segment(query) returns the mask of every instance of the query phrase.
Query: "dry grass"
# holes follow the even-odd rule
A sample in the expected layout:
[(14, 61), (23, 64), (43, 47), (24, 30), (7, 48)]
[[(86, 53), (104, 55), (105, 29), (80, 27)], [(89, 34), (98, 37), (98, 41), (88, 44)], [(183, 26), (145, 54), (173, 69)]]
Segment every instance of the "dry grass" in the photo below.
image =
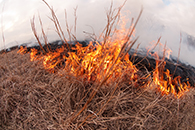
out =
[[(113, 59), (111, 66), (109, 66), (107, 73), (102, 73), (102, 79), (91, 82), (86, 81), (82, 76), (73, 76), (67, 71), (62, 71), (60, 70), (56, 73), (51, 73), (45, 69), (40, 60), (31, 62), (30, 61), (30, 54), (17, 54), (17, 49), (8, 53), (0, 55), (0, 117), (1, 121), (0, 128), (5, 129), (73, 129), (134, 129), (186, 129), (191, 130), (195, 129), (195, 90), (192, 89), (179, 99), (175, 99), (174, 95), (162, 96), (160, 92), (157, 91), (155, 85), (151, 82), (152, 78), (150, 76), (146, 79), (139, 77), (147, 77), (139, 71), (133, 74), (138, 74), (138, 80), (130, 79), (132, 73), (128, 73), (126, 70), (112, 82), (107, 83), (107, 80), (117, 67), (121, 67), (115, 63), (119, 58), (123, 59), (138, 39), (130, 39), (141, 15), (142, 11), (141, 11), (132, 28), (129, 28), (123, 40), (125, 41), (121, 47), (120, 53), (115, 57)], [(107, 13), (107, 24), (102, 34), (101, 38), (103, 39), (102, 48), (102, 58), (99, 68), (102, 68), (106, 54), (104, 54), (107, 42), (113, 40), (111, 36), (115, 33), (120, 19), (120, 11), (124, 5), (123, 5), (116, 9), (112, 9), (112, 3)], [(52, 15), (50, 19), (53, 21), (57, 33), (62, 41), (69, 46), (67, 41), (76, 41), (76, 34), (71, 33), (68, 23), (66, 23), (67, 31), (70, 39), (67, 40), (53, 9), (43, 0), (50, 10)], [(33, 32), (44, 54), (51, 51), (44, 50), (42, 46), (35, 28), (34, 19), (32, 19), (31, 24)], [(43, 29), (43, 25), (40, 17), (39, 19), (46, 47), (48, 42)], [(71, 60), (76, 61), (71, 54), (70, 53)], [(75, 10), (75, 25), (76, 23), (76, 8)], [(74, 30), (76, 33), (76, 24)], [(70, 51), (69, 47), (66, 51)]]
[[(29, 54), (22, 55), (16, 53), (17, 49), (6, 54), (1, 54), (0, 59), (0, 129), (60, 129), (77, 129), (79, 125), (81, 129), (155, 129), (186, 129), (191, 130), (195, 129), (195, 93), (193, 89), (181, 98), (177, 100), (173, 95), (163, 96), (150, 85), (150, 87), (138, 86), (132, 83), (130, 85), (128, 79), (121, 80), (117, 83), (118, 87), (112, 96), (111, 94), (114, 86), (108, 84), (101, 87), (86, 109), (75, 119), (71, 121), (74, 114), (79, 112), (89, 98), (89, 94), (93, 89), (93, 85), (85, 83), (75, 77), (71, 77), (65, 74), (61, 76), (56, 74), (50, 73), (44, 69), (44, 67), (37, 62), (30, 62), (29, 58)], [(85, 123), (82, 122), (86, 119)]]

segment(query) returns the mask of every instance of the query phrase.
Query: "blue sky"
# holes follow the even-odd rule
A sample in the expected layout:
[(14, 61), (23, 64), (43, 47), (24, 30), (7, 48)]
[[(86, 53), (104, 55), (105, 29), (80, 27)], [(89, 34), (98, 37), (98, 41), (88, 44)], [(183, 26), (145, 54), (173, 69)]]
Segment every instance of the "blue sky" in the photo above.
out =
[[(173, 55), (177, 56), (179, 45), (180, 36), (180, 32), (185, 32), (195, 37), (195, 0), (127, 0), (122, 12), (128, 11), (132, 14), (128, 16), (129, 18), (137, 16), (142, 6), (143, 6), (144, 10), (143, 14), (136, 30), (136, 34), (140, 36), (139, 40), (142, 44), (142, 47), (148, 46), (148, 43), (154, 40), (158, 39), (159, 36), (162, 36), (162, 43), (166, 43), (164, 42), (167, 41), (167, 45), (173, 50)], [(48, 36), (49, 40), (53, 40), (58, 39), (51, 21), (47, 18), (50, 16), (50, 12), (44, 3), (40, 0), (0, 0), (0, 21), (4, 21), (0, 23), (0, 27), (3, 31), (6, 41), (5, 46), (9, 46), (16, 45), (26, 42), (34, 42), (35, 40), (31, 30), (30, 23), (30, 19), (35, 15), (36, 26), (38, 33), (40, 30), (38, 20), (38, 14), (40, 14), (45, 29)], [(84, 39), (88, 37), (82, 32), (85, 31), (91, 32), (92, 30), (88, 25), (92, 26), (94, 30), (97, 35), (101, 32), (105, 25), (106, 19), (105, 10), (109, 7), (111, 0), (54, 0), (45, 0), (51, 5), (52, 5), (58, 16), (61, 23), (64, 23), (64, 9), (66, 9), (68, 14), (68, 20), (71, 27), (74, 19), (73, 15), (74, 9), (77, 5), (78, 7), (77, 14), (78, 18), (77, 31), (77, 35), (78, 39)], [(189, 59), (193, 58), (194, 53), (194, 49), (191, 48), (184, 43), (183, 42), (181, 52), (183, 53), (180, 58), (185, 60), (188, 62), (195, 65), (195, 60), (193, 64), (192, 60), (188, 60), (185, 55), (188, 55)], [(119, 6), (124, 1), (118, 0), (113, 0), (115, 7)], [(0, 49), (4, 48), (4, 44), (0, 37)], [(2, 30), (0, 30), (0, 35), (2, 35)], [(4, 10), (2, 11), (3, 6), (4, 6)], [(65, 28), (64, 24), (61, 25)]]
[(171, 4), (170, 3), (170, 0), (163, 0), (163, 2), (167, 5)]

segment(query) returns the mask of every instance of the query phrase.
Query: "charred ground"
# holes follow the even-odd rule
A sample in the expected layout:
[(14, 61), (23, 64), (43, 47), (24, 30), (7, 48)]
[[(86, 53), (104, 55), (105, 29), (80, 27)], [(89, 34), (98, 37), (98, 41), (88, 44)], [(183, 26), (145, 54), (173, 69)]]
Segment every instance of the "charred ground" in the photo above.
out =
[[(177, 59), (170, 58), (172, 59), (168, 59), (166, 58), (165, 60), (166, 64), (164, 68), (164, 72), (166, 69), (170, 70), (170, 74), (174, 77), (172, 78), (179, 76), (181, 77), (181, 82), (185, 82), (189, 81), (190, 85), (193, 86), (194, 86), (195, 82), (195, 67), (194, 67), (190, 65), (186, 65), (186, 64), (176, 60)], [(135, 51), (135, 50), (132, 49), (129, 53), (130, 54), (129, 58), (138, 69), (144, 73), (146, 73), (146, 68), (147, 70), (147, 71), (151, 72), (155, 69), (156, 65), (156, 59), (150, 55), (146, 54), (146, 52), (139, 52), (134, 55)], [(48, 49), (53, 52), (57, 49), (62, 47), (63, 46), (68, 49), (66, 50), (68, 51), (75, 52), (76, 54), (76, 50), (73, 49), (71, 49), (75, 47), (76, 43), (78, 43), (82, 45), (82, 47), (86, 47), (89, 43), (89, 41), (83, 41), (71, 42), (69, 45), (69, 46), (62, 41), (58, 40), (57, 41), (50, 43), (46, 46), (45, 44), (43, 47), (46, 51), (46, 53)], [(4, 52), (5, 53), (19, 48), (22, 46), (27, 48), (26, 53), (30, 52), (31, 49), (34, 48), (41, 52), (42, 51), (40, 47), (41, 46), (35, 46), (27, 47), (25, 44), (20, 46), (15, 46), (8, 49), (4, 51), (3, 49), (0, 53), (0, 54)], [(63, 55), (65, 52), (67, 57), (68, 55), (65, 51), (62, 55)], [(60, 67), (61, 63), (58, 67)], [(70, 50), (68, 50), (69, 47)], [(95, 46), (95, 43), (94, 44)]]

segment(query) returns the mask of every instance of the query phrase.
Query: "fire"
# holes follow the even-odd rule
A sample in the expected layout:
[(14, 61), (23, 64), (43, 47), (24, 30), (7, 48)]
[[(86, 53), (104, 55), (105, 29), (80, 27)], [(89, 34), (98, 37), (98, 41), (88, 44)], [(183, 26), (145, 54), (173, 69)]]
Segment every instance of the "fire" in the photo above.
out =
[[(31, 61), (40, 60), (45, 68), (46, 69), (52, 72), (56, 72), (56, 70), (60, 69), (68, 73), (77, 77), (82, 77), (85, 81), (92, 82), (98, 82), (102, 81), (105, 75), (109, 75), (107, 83), (115, 81), (118, 78), (124, 76), (124, 73), (128, 75), (129, 80), (136, 82), (142, 78), (136, 73), (139, 71), (133, 63), (129, 59), (129, 54), (124, 51), (124, 48), (128, 48), (132, 44), (125, 44), (128, 42), (133, 43), (132, 36), (135, 36), (135, 31), (134, 24), (128, 29), (124, 28), (127, 22), (125, 17), (122, 17), (122, 21), (120, 25), (120, 29), (115, 29), (112, 33), (112, 38), (110, 35), (106, 36), (102, 42), (95, 41), (91, 41), (88, 46), (84, 47), (79, 42), (74, 46), (70, 46), (71, 50), (66, 48), (68, 47), (64, 46), (53, 51), (49, 50), (42, 52), (34, 48), (30, 49), (30, 55)], [(156, 57), (156, 66), (152, 74), (152, 81), (145, 86), (147, 86), (152, 82), (158, 89), (163, 94), (167, 95), (171, 93), (179, 99), (185, 92), (189, 91), (190, 86), (191, 87), (189, 82), (185, 83), (180, 82), (182, 77), (178, 76), (174, 78), (173, 77), (168, 69), (164, 71), (164, 68), (166, 63), (164, 59), (160, 61), (158, 54), (154, 52), (153, 56)], [(27, 48), (20, 47), (18, 53), (23, 54), (27, 52)], [(168, 58), (171, 53), (171, 49), (167, 50), (162, 50), (167, 53), (162, 55)], [(107, 30), (109, 31), (109, 24)], [(157, 46), (155, 44), (154, 48)], [(148, 53), (150, 50), (148, 48)]]
[(77, 54), (76, 54), (72, 52), (69, 53), (70, 56), (66, 58), (66, 64), (69, 65), (65, 69), (71, 70), (71, 74), (72, 73), (76, 76), (81, 76), (85, 75), (86, 77), (89, 81), (94, 79), (101, 80), (106, 73), (109, 73), (109, 67), (110, 69), (113, 64), (115, 64), (114, 70), (111, 75), (112, 80), (116, 79), (116, 78), (121, 76), (123, 71), (127, 70), (132, 74), (136, 73), (137, 71), (136, 67), (135, 67), (129, 59), (129, 55), (126, 55), (124, 59), (119, 58), (117, 59), (120, 53), (121, 49), (120, 47), (119, 49), (119, 43), (114, 42), (113, 46), (109, 46), (107, 45), (103, 46), (97, 42), (96, 43), (95, 47), (91, 41), (90, 43), (87, 47), (83, 47), (79, 44), (76, 45)]
[[(167, 95), (171, 93), (175, 96), (179, 98), (186, 92), (190, 90), (189, 89), (191, 86), (189, 82), (189, 81), (186, 83), (181, 83), (181, 78), (182, 77), (178, 76), (174, 78), (173, 79), (173, 75), (171, 75), (169, 70), (167, 68), (165, 72), (164, 69), (166, 63), (163, 59), (163, 61), (161, 61), (161, 65), (159, 65), (160, 63), (159, 57), (157, 53), (154, 53), (154, 55), (156, 58), (156, 67), (154, 72), (153, 73), (153, 80), (154, 84), (158, 86), (158, 89), (163, 93), (161, 94), (165, 94)], [(170, 52), (169, 50), (168, 54)]]
[(20, 48), (17, 53), (24, 54), (27, 52), (27, 47), (20, 46)]
[[(119, 56), (121, 51), (121, 43), (124, 42), (117, 39), (112, 42), (108, 41), (108, 44), (103, 45), (103, 41), (102, 43), (96, 42), (90, 42), (88, 46), (84, 47), (79, 43), (78, 43), (71, 49), (75, 51), (66, 52), (65, 54), (66, 50), (63, 46), (59, 48), (52, 52), (51, 51), (45, 54), (44, 55), (34, 48), (31, 49), (30, 55), (31, 61), (42, 60), (43, 66), (48, 70), (55, 72), (55, 69), (60, 67), (65, 71), (78, 77), (84, 77), (88, 81), (102, 80), (103, 77), (108, 71), (115, 62), (114, 71), (110, 75), (108, 82), (112, 82), (118, 77), (122, 76), (122, 74), (126, 73), (130, 73), (131, 75), (128, 79), (133, 80), (140, 78), (136, 74), (139, 70), (133, 64), (129, 59), (129, 53), (126, 54), (123, 59)], [(153, 84), (157, 86), (158, 90), (167, 95), (171, 93), (179, 99), (185, 92), (189, 91), (190, 86), (191, 87), (189, 82), (185, 83), (181, 83), (180, 76), (173, 78), (173, 74), (172, 76), (167, 68), (164, 72), (164, 68), (166, 64), (165, 60), (161, 60), (156, 52), (152, 54), (156, 59), (156, 66), (152, 74), (152, 80)], [(17, 52), (22, 54), (26, 52), (27, 48), (20, 47), (22, 48)], [(171, 50), (167, 50), (166, 57), (169, 57)], [(63, 63), (63, 69), (62, 67)]]

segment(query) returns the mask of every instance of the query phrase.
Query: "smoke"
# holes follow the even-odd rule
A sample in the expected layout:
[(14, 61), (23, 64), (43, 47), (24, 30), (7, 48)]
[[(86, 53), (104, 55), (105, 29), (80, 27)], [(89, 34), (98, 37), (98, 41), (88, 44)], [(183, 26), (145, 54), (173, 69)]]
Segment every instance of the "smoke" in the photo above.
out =
[[(195, 16), (193, 12), (195, 12), (195, 0), (147, 0), (127, 0), (122, 12), (125, 15), (130, 19), (133, 17), (137, 17), (142, 6), (144, 10), (140, 20), (136, 29), (136, 35), (140, 37), (138, 42), (141, 42), (141, 48), (148, 47), (150, 42), (157, 40), (161, 35), (161, 43), (166, 44), (173, 51), (172, 54), (173, 56), (177, 57), (180, 43), (180, 39), (182, 39), (181, 45), (181, 49), (180, 60), (195, 66), (195, 61), (193, 60), (194, 50), (195, 43), (191, 42), (194, 41), (188, 39), (195, 37)], [(0, 0), (0, 9), (4, 6), (4, 10), (0, 10), (0, 18), (3, 22), (0, 24), (0, 28), (3, 28), (3, 32), (5, 37), (6, 43), (6, 47), (21, 44), (25, 42), (35, 42), (35, 39), (31, 30), (30, 21), (35, 14), (35, 22), (38, 33), (40, 29), (38, 18), (38, 15), (40, 15), (43, 23), (44, 28), (49, 39), (51, 41), (59, 39), (56, 33), (52, 23), (48, 17), (51, 16), (49, 10), (42, 0), (8, 0), (4, 1)], [(95, 32), (97, 36), (101, 33), (106, 24), (106, 10), (110, 7), (111, 0), (62, 0), (64, 1), (58, 0), (46, 0), (54, 9), (56, 13), (63, 28), (65, 29), (64, 9), (66, 9), (68, 16), (68, 22), (73, 29), (74, 23), (74, 10), (78, 5), (77, 14), (78, 19), (77, 24), (77, 33), (76, 35), (79, 40), (83, 40), (89, 37), (82, 31), (89, 32)], [(118, 0), (113, 0), (114, 7), (120, 6), (124, 1)], [(4, 44), (2, 40), (0, 42), (0, 49), (4, 49)]]
[(195, 65), (195, 61), (193, 60), (195, 42), (192, 42), (195, 40), (192, 40), (195, 35), (195, 30), (194, 32), (195, 26), (195, 16), (193, 12), (195, 11), (195, 1), (193, 0), (184, 1), (180, 0), (165, 0), (167, 1), (156, 0), (155, 2), (151, 0), (144, 1), (140, 0), (136, 1), (138, 7), (143, 4), (144, 10), (144, 14), (143, 14), (140, 22), (138, 27), (137, 28), (138, 35), (140, 35), (140, 42), (142, 43), (142, 47), (148, 46), (148, 43), (154, 40), (158, 40), (158, 37), (162, 36), (161, 41), (163, 44), (167, 43), (167, 45), (172, 51), (172, 55), (177, 58), (180, 44), (180, 39), (182, 40), (181, 43), (181, 48), (180, 57), (179, 57), (181, 61), (188, 63), (192, 65)]

